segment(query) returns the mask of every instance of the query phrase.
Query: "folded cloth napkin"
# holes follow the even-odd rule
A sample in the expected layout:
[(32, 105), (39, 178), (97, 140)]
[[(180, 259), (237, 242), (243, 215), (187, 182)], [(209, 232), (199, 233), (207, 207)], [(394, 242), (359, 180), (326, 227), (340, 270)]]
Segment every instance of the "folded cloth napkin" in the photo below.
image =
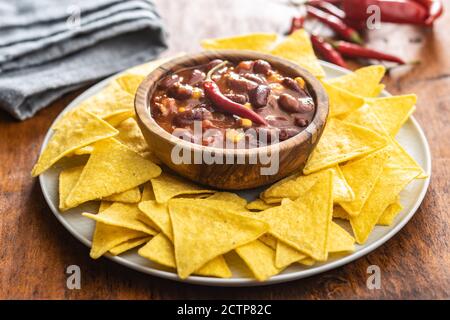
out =
[(165, 33), (159, 16), (151, 0), (25, 0), (0, 0), (0, 108), (5, 110), (18, 119), (25, 120), (64, 94), (106, 76), (155, 58), (166, 46)]

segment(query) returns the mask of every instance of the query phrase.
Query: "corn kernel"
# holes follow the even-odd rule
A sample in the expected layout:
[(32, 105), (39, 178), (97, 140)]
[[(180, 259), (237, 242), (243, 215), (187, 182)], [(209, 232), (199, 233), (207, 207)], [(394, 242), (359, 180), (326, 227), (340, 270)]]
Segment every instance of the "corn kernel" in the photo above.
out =
[(302, 89), (305, 87), (305, 83), (304, 79), (300, 77), (296, 77), (295, 80)]
[(193, 88), (192, 93), (192, 98), (197, 99), (198, 99), (202, 98), (203, 94), (203, 91), (199, 88)]
[(245, 107), (248, 109), (252, 110), (253, 108), (251, 104), (251, 103), (248, 102), (244, 104), (244, 108)]
[(186, 108), (184, 107), (179, 107), (178, 110), (178, 112), (182, 113), (180, 112), (185, 112), (186, 110)]
[(242, 118), (239, 121), (241, 126), (244, 127), (246, 127), (247, 128), (252, 126), (252, 121), (250, 119)]
[(278, 73), (275, 72), (273, 73), (272, 74), (268, 76), (268, 80), (271, 82), (281, 82), (283, 80), (283, 76), (282, 76)]
[(243, 132), (239, 132), (235, 130), (231, 129), (232, 130), (227, 130), (226, 134), (226, 138), (231, 141), (235, 143), (237, 143), (245, 136)]

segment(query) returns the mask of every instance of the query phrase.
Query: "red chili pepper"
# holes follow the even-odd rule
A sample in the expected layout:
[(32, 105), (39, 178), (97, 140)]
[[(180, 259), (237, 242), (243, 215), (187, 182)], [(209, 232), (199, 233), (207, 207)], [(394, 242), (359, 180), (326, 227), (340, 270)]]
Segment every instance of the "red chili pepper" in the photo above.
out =
[(311, 0), (313, 1), (308, 1), (308, 3), (307, 4), (319, 9), (320, 9), (341, 19), (345, 21), (346, 16), (344, 11), (339, 8), (335, 5), (333, 3), (321, 0)]
[(424, 25), (428, 15), (426, 8), (420, 4), (412, 0), (343, 0), (342, 8), (346, 15), (347, 19), (362, 22), (367, 20), (372, 13), (367, 12), (367, 8), (373, 5), (378, 7), (380, 11), (380, 20), (383, 22), (402, 23), (417, 24)]
[(291, 34), (297, 30), (303, 28), (304, 21), (304, 17), (302, 16), (295, 16), (297, 17), (293, 17), (291, 21), (291, 26), (289, 31), (288, 34)]
[(356, 58), (363, 58), (381, 60), (395, 62), (399, 64), (405, 64), (405, 61), (398, 57), (393, 55), (388, 54), (372, 49), (364, 47), (351, 43), (343, 41), (333, 42), (333, 47), (340, 53), (345, 56)]
[(361, 44), (362, 40), (357, 31), (348, 26), (345, 22), (335, 16), (321, 10), (315, 8), (311, 6), (306, 6), (307, 9), (307, 13), (316, 18), (323, 23), (327, 25), (344, 38), (344, 39)]
[(247, 108), (243, 105), (235, 102), (231, 100), (222, 94), (219, 87), (211, 78), (212, 74), (229, 62), (225, 61), (210, 70), (208, 73), (207, 77), (203, 84), (204, 89), (206, 97), (208, 97), (217, 109), (240, 117), (249, 119), (258, 124), (265, 125), (267, 126), (268, 124), (265, 119), (258, 114), (252, 110)]
[(427, 25), (432, 25), (435, 20), (442, 15), (443, 11), (443, 4), (441, 0), (415, 0), (415, 1), (420, 3), (425, 6), (428, 12), (428, 16), (425, 21), (426, 26)]
[(315, 51), (326, 60), (330, 62), (345, 68), (347, 68), (347, 66), (345, 62), (340, 53), (335, 50), (331, 44), (327, 42), (321, 37), (315, 35), (311, 35), (311, 41), (313, 45)]

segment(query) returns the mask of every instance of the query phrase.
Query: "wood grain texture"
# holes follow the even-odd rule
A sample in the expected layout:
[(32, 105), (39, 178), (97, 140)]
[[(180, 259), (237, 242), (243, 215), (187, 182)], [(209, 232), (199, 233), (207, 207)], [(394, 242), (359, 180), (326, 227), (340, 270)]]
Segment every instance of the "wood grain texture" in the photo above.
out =
[[(450, 133), (449, 119), (450, 111), (450, 7), (437, 23), (434, 29), (426, 30), (414, 27), (385, 25), (379, 30), (370, 31), (369, 44), (401, 56), (408, 60), (421, 60), (421, 64), (413, 68), (405, 67), (394, 70), (386, 80), (387, 89), (393, 93), (418, 93), (419, 99), (415, 115), (425, 130), (433, 154), (433, 170), (430, 188), (419, 210), (403, 230), (381, 247), (370, 254), (348, 265), (310, 278), (283, 284), (257, 288), (214, 288), (183, 284), (160, 279), (138, 273), (105, 259), (94, 261), (89, 258), (88, 249), (69, 234), (55, 219), (46, 204), (36, 179), (31, 178), (30, 171), (37, 157), (40, 146), (51, 122), (57, 115), (78, 93), (71, 94), (59, 100), (32, 119), (19, 123), (4, 113), (0, 115), (0, 298), (7, 299), (195, 299), (227, 298), (236, 299), (348, 299), (450, 298), (450, 244), (449, 211), (450, 150), (448, 140)], [(198, 41), (203, 38), (258, 31), (282, 32), (286, 30), (293, 10), (275, 1), (208, 0), (156, 0), (171, 35), (169, 54), (198, 50)], [(66, 290), (66, 267), (72, 264), (79, 265), (82, 273), (81, 290)], [(373, 264), (378, 265), (383, 273), (381, 290), (368, 290), (366, 286), (366, 268)]]

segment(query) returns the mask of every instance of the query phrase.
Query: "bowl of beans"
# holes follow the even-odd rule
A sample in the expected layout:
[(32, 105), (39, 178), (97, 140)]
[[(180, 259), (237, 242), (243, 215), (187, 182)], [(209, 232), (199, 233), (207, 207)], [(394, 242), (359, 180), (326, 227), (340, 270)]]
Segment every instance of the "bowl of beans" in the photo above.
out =
[(328, 97), (319, 80), (304, 69), (286, 60), (264, 54), (249, 51), (223, 50), (219, 51), (206, 51), (187, 55), (170, 60), (151, 72), (139, 86), (135, 99), (135, 106), (138, 122), (146, 140), (154, 153), (164, 164), (179, 174), (193, 181), (215, 188), (237, 190), (253, 188), (272, 183), (302, 169), (321, 135), (328, 115)]

